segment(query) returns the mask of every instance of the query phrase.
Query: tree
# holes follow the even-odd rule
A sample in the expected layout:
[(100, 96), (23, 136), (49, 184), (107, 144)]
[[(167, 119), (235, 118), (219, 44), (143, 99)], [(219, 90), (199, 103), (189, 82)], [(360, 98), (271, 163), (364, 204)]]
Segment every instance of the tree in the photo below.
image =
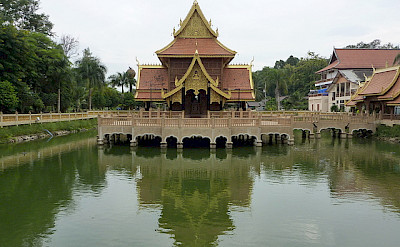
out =
[(17, 106), (18, 102), (17, 91), (16, 93), (15, 88), (10, 82), (6, 81), (2, 81), (4, 82), (0, 82), (0, 111), (3, 112), (10, 112), (8, 111), (15, 109)]
[(393, 64), (393, 65), (400, 64), (400, 52), (395, 58)]
[(124, 93), (124, 87), (128, 85), (128, 78), (126, 73), (124, 73), (118, 72), (118, 73), (111, 75), (108, 79), (110, 80), (109, 83), (112, 87), (121, 87), (121, 91), (123, 95)]
[(400, 47), (399, 45), (395, 45), (389, 42), (389, 43), (381, 45), (381, 40), (377, 39), (375, 39), (369, 43), (365, 43), (362, 41), (358, 43), (355, 45), (348, 45), (344, 48), (353, 48), (370, 49), (399, 49)]
[(76, 55), (78, 50), (79, 45), (79, 41), (73, 37), (69, 35), (62, 35), (59, 43), (63, 50), (66, 57), (70, 58)]
[(48, 35), (52, 35), (52, 32), (51, 32), (53, 25), (49, 20), (48, 16), (42, 13), (37, 13), (40, 7), (39, 5), (40, 1), (38, 0), (2, 0), (0, 7), (0, 19), (1, 23), (10, 24), (20, 29), (36, 32), (42, 33)]
[(83, 57), (76, 62), (78, 74), (83, 81), (85, 81), (86, 87), (88, 89), (89, 109), (90, 111), (92, 108), (92, 93), (94, 88), (102, 88), (105, 84), (105, 75), (107, 70), (105, 66), (101, 62), (99, 58), (93, 56), (89, 48), (88, 48), (83, 51)]

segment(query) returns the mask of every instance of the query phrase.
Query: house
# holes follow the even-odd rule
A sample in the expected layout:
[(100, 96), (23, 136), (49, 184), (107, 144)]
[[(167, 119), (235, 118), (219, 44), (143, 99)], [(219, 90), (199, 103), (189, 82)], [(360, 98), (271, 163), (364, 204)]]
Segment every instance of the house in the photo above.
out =
[(321, 79), (315, 82), (316, 89), (310, 91), (309, 96), (309, 111), (315, 111), (330, 112), (336, 105), (339, 110), (341, 108), (347, 111), (351, 108), (345, 105), (356, 92), (360, 84), (364, 82), (366, 78), (372, 75), (374, 68), (385, 68), (392, 65), (395, 58), (400, 53), (400, 49), (342, 49), (334, 48), (333, 53), (330, 59), (328, 66), (316, 72), (317, 74), (321, 75)]

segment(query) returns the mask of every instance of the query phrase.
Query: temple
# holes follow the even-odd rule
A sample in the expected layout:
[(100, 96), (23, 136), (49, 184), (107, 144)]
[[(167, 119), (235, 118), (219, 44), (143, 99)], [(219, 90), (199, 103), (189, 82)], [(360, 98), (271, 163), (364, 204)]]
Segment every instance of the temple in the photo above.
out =
[(185, 19), (181, 21), (179, 30), (174, 30), (174, 40), (156, 53), (162, 65), (144, 65), (138, 64), (138, 79), (135, 99), (146, 103), (146, 109), (151, 108), (151, 102), (161, 102), (166, 104), (170, 111), (184, 111), (185, 117), (206, 117), (209, 111), (221, 111), (228, 102), (236, 103), (237, 108), (245, 109), (246, 102), (255, 100), (252, 77), (251, 65), (228, 65), (235, 58), (236, 52), (228, 48), (218, 41), (218, 30), (212, 30), (211, 21), (207, 21), (196, 0)]

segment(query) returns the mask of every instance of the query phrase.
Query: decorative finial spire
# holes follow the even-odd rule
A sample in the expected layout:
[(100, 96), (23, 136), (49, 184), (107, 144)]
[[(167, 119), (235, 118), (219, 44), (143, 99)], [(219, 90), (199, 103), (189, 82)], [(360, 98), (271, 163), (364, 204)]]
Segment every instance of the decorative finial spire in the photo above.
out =
[(217, 27), (216, 30), (216, 35), (219, 36), (219, 31)]
[(209, 24), (211, 27), (212, 23), (212, 20), (210, 19)]
[(175, 30), (175, 26), (173, 29), (173, 33), (174, 35), (176, 31)]
[(194, 0), (194, 3), (193, 4), (197, 5), (198, 4), (197, 0)]
[(198, 50), (196, 48), (195, 54), (198, 55)]
[(180, 17), (180, 26), (182, 26), (182, 19)]
[(254, 55), (250, 63), (250, 66), (253, 67), (254, 57)]
[(136, 60), (138, 67), (140, 64), (140, 63), (137, 57), (136, 56)]

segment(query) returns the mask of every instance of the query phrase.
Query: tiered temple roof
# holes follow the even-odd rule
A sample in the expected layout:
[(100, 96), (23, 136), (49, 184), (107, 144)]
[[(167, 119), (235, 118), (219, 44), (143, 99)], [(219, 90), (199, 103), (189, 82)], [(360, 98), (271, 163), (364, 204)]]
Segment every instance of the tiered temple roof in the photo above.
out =
[[(217, 40), (218, 34), (218, 28), (215, 32), (211, 26), (211, 21), (207, 21), (202, 12), (196, 0), (195, 1), (184, 21), (181, 21), (179, 30), (174, 31), (174, 40), (165, 47), (155, 52), (162, 64), (157, 66), (149, 65), (138, 65), (138, 80), (135, 98), (139, 101), (164, 101), (169, 103), (178, 102), (182, 104), (182, 97), (180, 91), (185, 84), (186, 93), (190, 85), (200, 86), (188, 81), (193, 80), (194, 76), (204, 79), (202, 89), (206, 91), (210, 88), (209, 97), (214, 97), (209, 102), (217, 102), (219, 97), (221, 103), (229, 101), (251, 101), (255, 100), (251, 69), (252, 65), (228, 65), (235, 56), (236, 52), (228, 48)], [(193, 88), (196, 94), (199, 89)], [(200, 75), (193, 75), (201, 71)]]
[(376, 102), (380, 101), (384, 102), (388, 105), (400, 105), (400, 66), (393, 67), (382, 69), (375, 70), (372, 76), (358, 91), (347, 104), (347, 106), (354, 106), (358, 103), (360, 103), (367, 100)]

